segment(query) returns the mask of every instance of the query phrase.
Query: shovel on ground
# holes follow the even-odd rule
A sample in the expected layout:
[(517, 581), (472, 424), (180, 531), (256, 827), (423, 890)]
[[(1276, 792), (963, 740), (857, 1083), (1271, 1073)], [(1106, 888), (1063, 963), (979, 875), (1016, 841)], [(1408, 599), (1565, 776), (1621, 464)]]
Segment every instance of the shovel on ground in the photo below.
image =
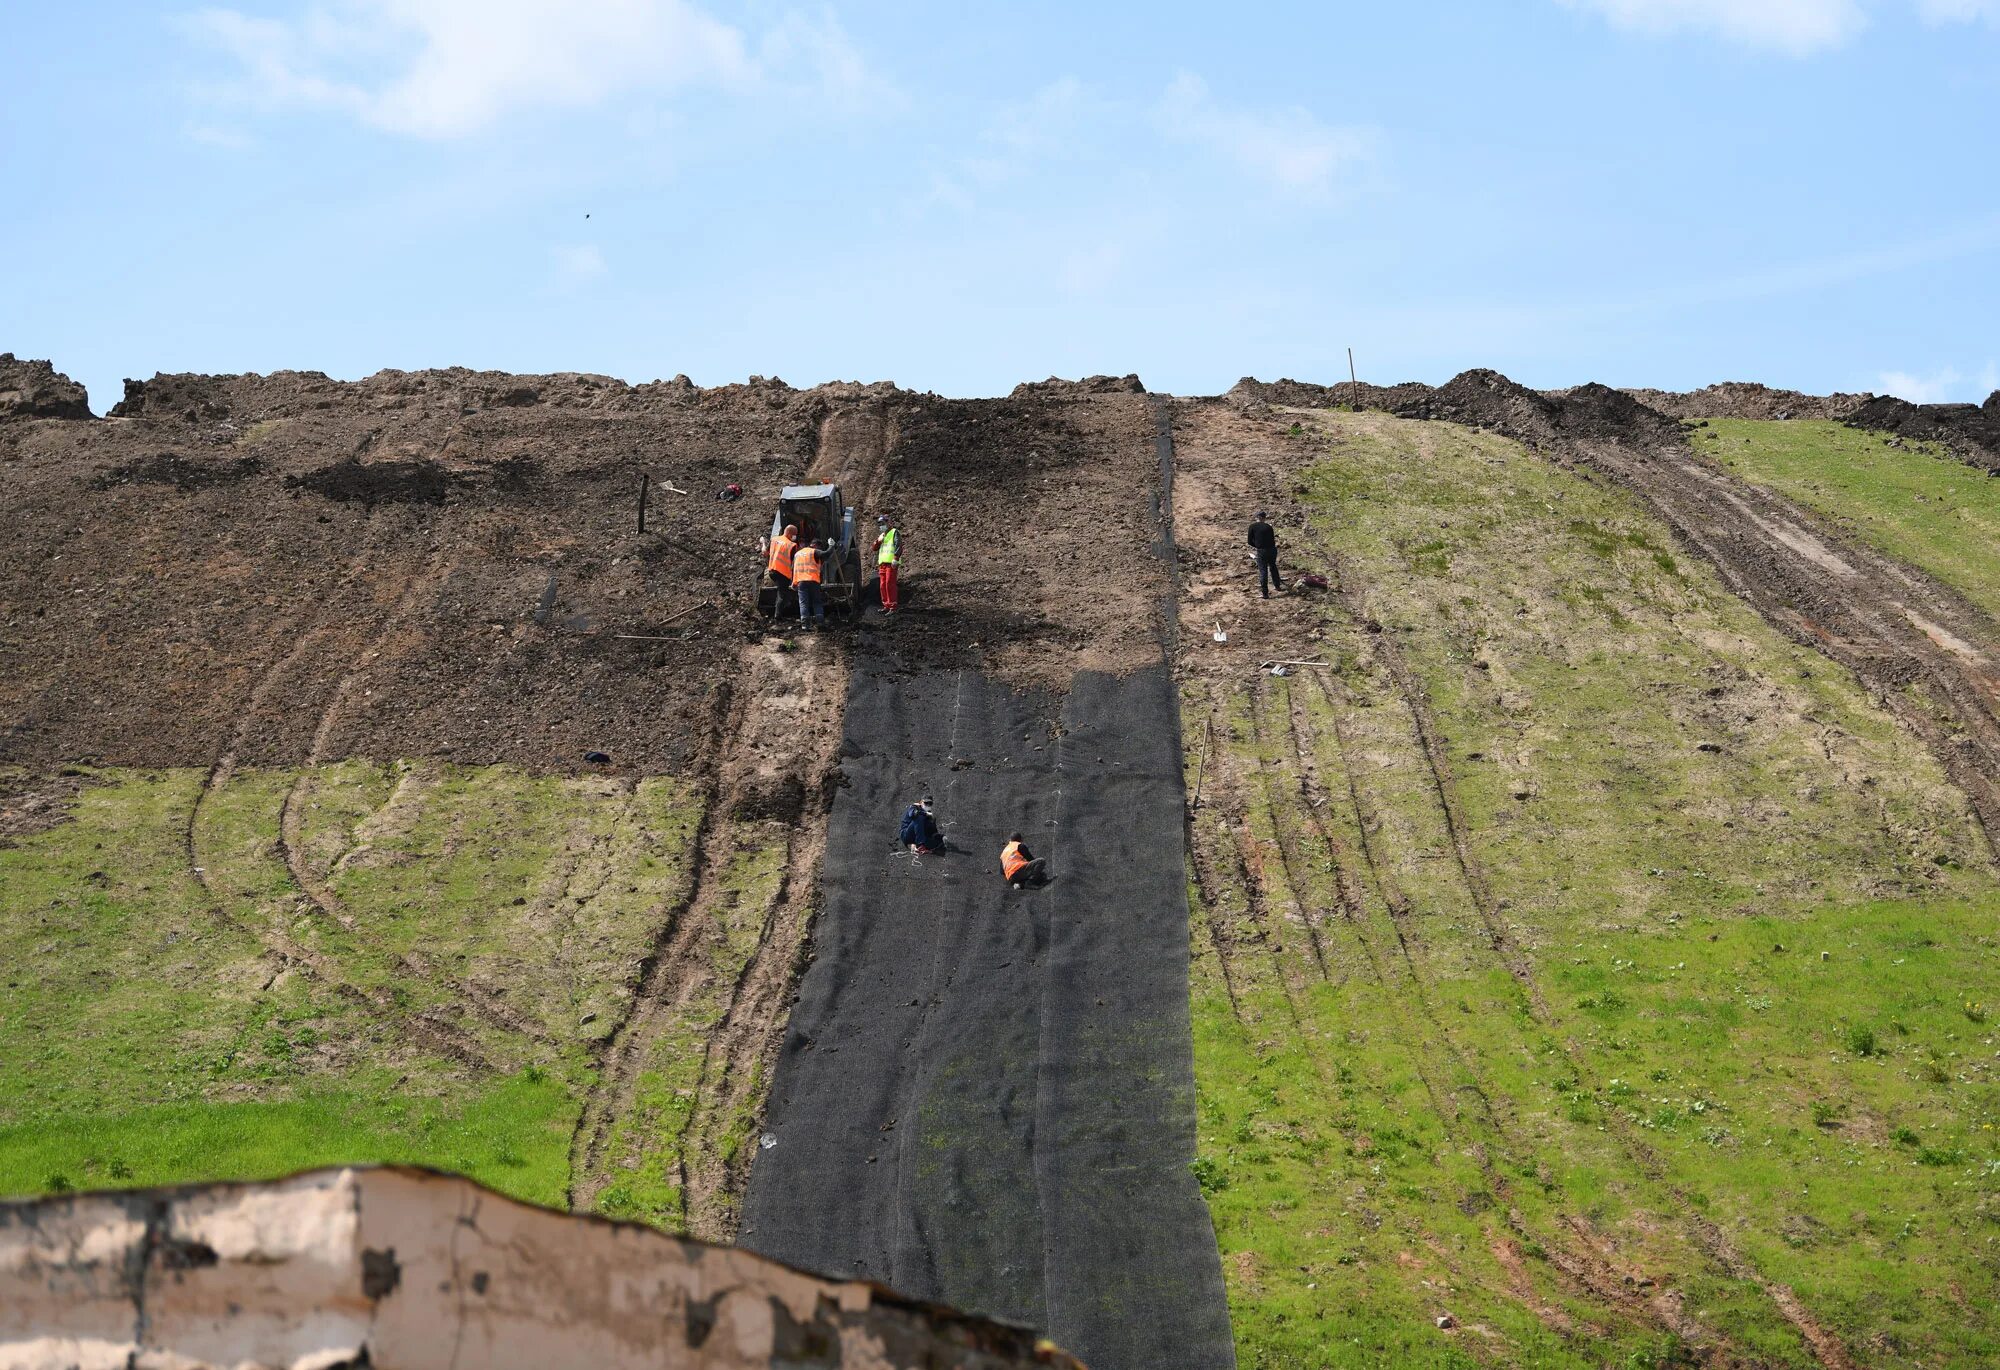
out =
[(1219, 644), (1225, 644), (1228, 640), (1228, 635), (1220, 626), (1219, 619), (1215, 623), (1215, 627), (1212, 635), (1213, 641)]

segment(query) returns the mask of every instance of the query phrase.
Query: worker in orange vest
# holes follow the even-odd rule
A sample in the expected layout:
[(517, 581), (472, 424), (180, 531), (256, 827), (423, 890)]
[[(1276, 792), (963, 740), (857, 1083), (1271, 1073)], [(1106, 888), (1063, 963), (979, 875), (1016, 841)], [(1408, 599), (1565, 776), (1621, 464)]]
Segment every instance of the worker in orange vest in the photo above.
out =
[(821, 552), (811, 544), (798, 546), (792, 557), (792, 582), (797, 589), (799, 617), (803, 627), (823, 626), (825, 619), (824, 600), (821, 579)]
[(1023, 834), (1014, 831), (1010, 836), (1000, 855), (1003, 876), (1012, 888), (1019, 889), (1026, 885), (1038, 885), (1046, 883), (1048, 877), (1045, 859), (1033, 857), (1024, 844)]
[(773, 602), (772, 618), (778, 617), (788, 591), (792, 588), (794, 559), (797, 540), (797, 525), (787, 524), (780, 535), (771, 541), (767, 550), (767, 572), (779, 591)]

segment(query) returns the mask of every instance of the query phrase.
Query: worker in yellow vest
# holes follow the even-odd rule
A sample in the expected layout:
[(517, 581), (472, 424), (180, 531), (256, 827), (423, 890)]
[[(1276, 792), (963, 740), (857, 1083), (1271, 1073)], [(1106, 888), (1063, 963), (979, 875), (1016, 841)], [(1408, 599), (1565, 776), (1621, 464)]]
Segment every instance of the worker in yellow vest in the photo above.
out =
[(821, 579), (821, 553), (814, 545), (806, 544), (796, 548), (792, 560), (792, 582), (797, 589), (799, 616), (802, 626), (811, 628), (823, 625), (825, 620), (824, 601)]
[(899, 607), (900, 533), (886, 514), (878, 514), (875, 545), (878, 568), (878, 596), (883, 614), (893, 614)]
[(1033, 857), (1025, 846), (1021, 832), (1013, 832), (1002, 850), (1000, 858), (1003, 876), (1012, 888), (1019, 889), (1026, 885), (1042, 885), (1048, 878), (1045, 859)]

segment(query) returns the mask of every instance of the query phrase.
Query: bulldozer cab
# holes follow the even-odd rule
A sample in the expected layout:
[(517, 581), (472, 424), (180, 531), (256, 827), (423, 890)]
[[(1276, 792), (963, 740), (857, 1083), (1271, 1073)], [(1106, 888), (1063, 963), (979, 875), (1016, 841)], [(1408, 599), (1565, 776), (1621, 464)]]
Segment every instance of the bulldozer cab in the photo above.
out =
[(852, 510), (843, 507), (839, 487), (831, 485), (786, 486), (781, 493), (770, 535), (774, 540), (788, 524), (797, 527), (799, 544), (810, 543), (824, 550), (828, 538), (835, 538), (836, 559), (852, 536)]
[[(860, 556), (855, 539), (855, 510), (844, 504), (839, 487), (830, 484), (787, 486), (781, 491), (765, 546), (777, 538), (788, 524), (797, 528), (799, 545), (811, 544), (822, 550), (822, 590), (828, 609), (856, 613), (861, 606)], [(773, 618), (796, 612), (796, 605), (768, 573), (759, 576), (757, 600), (760, 611)]]

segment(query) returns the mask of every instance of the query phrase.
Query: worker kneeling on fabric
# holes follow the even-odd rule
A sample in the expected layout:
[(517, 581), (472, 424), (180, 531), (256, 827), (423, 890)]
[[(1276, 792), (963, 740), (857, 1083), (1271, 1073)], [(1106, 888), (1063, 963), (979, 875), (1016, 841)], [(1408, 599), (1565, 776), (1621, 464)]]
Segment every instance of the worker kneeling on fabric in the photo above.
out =
[(926, 854), (943, 850), (945, 841), (935, 817), (932, 797), (926, 796), (903, 811), (898, 840), (911, 851)]
[(1025, 846), (1023, 835), (1019, 832), (1013, 832), (1001, 852), (1000, 859), (1003, 876), (1012, 888), (1045, 884), (1049, 878), (1045, 859), (1034, 857)]

